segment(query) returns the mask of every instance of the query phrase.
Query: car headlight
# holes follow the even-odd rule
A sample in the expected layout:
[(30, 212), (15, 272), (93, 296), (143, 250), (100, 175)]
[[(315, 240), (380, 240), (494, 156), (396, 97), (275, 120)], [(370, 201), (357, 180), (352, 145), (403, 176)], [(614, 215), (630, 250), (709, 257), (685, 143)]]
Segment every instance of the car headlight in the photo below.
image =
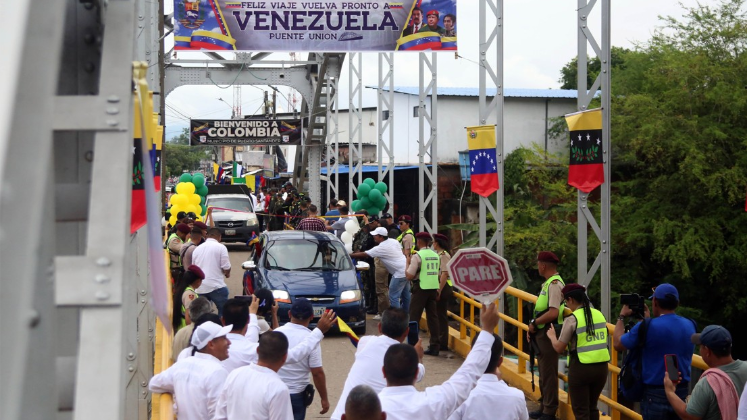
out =
[(346, 290), (341, 293), (340, 298), (340, 304), (348, 303), (353, 302), (360, 301), (361, 299), (361, 294), (360, 290)]
[(289, 294), (287, 291), (279, 290), (273, 290), (272, 293), (275, 300), (277, 302), (291, 303), (290, 300)]
[(255, 218), (250, 218), (246, 221), (246, 225), (249, 226), (253, 226), (258, 225), (258, 220), (255, 216)]

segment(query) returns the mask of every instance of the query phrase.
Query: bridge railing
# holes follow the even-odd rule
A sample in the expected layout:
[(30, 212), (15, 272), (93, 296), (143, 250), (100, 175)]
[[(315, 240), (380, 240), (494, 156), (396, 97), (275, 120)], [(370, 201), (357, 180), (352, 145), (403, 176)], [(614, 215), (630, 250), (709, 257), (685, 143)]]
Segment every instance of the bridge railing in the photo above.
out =
[[(529, 355), (524, 350), (524, 336), (528, 330), (528, 326), (523, 317), (523, 306), (525, 302), (536, 303), (537, 296), (509, 286), (505, 292), (507, 299), (515, 298), (516, 318), (506, 313), (499, 313), (500, 317), (504, 322), (517, 327), (517, 347), (504, 342), (504, 349), (513, 354), (517, 357), (517, 374), (526, 376), (526, 363), (529, 359)], [(454, 291), (454, 295), (459, 305), (459, 314), (448, 311), (448, 316), (459, 323), (458, 337), (460, 346), (469, 346), (473, 336), (482, 330), (475, 322), (476, 308), (481, 308), (482, 304), (461, 292)], [(612, 420), (619, 420), (622, 415), (633, 420), (641, 420), (643, 416), (618, 402), (618, 377), (620, 373), (619, 360), (619, 353), (613, 349), (610, 342), (611, 359), (608, 365), (610, 384), (609, 396), (600, 395), (600, 401), (609, 406)], [(692, 362), (693, 368), (706, 370), (707, 366), (699, 355), (694, 355)], [(609, 338), (614, 335), (615, 325), (607, 323)], [(567, 399), (561, 402), (570, 408), (570, 399), (566, 392), (561, 392)], [(566, 374), (558, 372), (558, 377), (567, 383), (568, 379)], [(572, 417), (572, 412), (567, 408), (564, 418)], [(572, 312), (566, 308), (566, 316)], [(507, 301), (505, 307), (509, 306)]]
[[(173, 333), (163, 325), (156, 316), (156, 336), (154, 362), (154, 370), (153, 374), (155, 375), (169, 368), (172, 364), (171, 353), (172, 355)], [(152, 420), (171, 420), (175, 419), (173, 407), (173, 398), (171, 394), (156, 394), (153, 395), (151, 417)], [(171, 273), (169, 267), (170, 257), (166, 249), (164, 258), (166, 266), (168, 296), (172, 295), (171, 282)], [(173, 304), (172, 299), (169, 299), (168, 307), (169, 319), (173, 310)]]

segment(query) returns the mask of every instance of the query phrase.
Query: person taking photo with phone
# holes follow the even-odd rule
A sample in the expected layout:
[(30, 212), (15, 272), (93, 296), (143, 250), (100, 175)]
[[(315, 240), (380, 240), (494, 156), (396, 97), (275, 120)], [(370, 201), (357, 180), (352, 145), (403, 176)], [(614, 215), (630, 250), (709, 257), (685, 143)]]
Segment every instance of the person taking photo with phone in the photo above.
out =
[(667, 398), (677, 416), (684, 420), (707, 420), (736, 419), (739, 400), (747, 381), (747, 362), (733, 359), (731, 354), (732, 340), (731, 334), (724, 327), (716, 325), (709, 325), (699, 334), (693, 334), (691, 338), (692, 343), (700, 345), (700, 354), (704, 361), (710, 367), (701, 376), (698, 382), (693, 389), (692, 394), (687, 403), (681, 400), (676, 393), (677, 387), (668, 374), (664, 375), (664, 387)]
[(568, 374), (568, 383), (572, 409), (576, 420), (599, 420), (599, 412), (597, 408), (598, 399), (606, 383), (608, 370), (607, 365), (610, 359), (610, 353), (607, 344), (608, 333), (606, 320), (601, 312), (592, 308), (584, 286), (577, 284), (568, 284), (562, 290), (566, 305), (572, 312), (572, 315), (565, 319), (558, 339), (554, 327), (550, 325), (547, 334), (555, 351), (560, 355), (567, 346), (570, 355)]

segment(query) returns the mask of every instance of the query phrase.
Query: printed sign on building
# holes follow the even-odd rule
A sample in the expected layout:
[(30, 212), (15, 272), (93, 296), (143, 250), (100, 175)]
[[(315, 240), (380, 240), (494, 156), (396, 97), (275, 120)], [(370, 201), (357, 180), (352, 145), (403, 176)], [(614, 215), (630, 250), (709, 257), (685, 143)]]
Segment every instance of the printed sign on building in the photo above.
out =
[(200, 120), (192, 119), (190, 123), (190, 145), (195, 146), (219, 145), (224, 146), (253, 145), (297, 145), (301, 144), (303, 125), (302, 120), (287, 120), (267, 119), (245, 120)]
[(456, 0), (444, 0), (354, 1), (348, 0), (302, 1), (175, 0), (175, 50), (245, 51), (342, 52), (372, 52), (457, 50)]

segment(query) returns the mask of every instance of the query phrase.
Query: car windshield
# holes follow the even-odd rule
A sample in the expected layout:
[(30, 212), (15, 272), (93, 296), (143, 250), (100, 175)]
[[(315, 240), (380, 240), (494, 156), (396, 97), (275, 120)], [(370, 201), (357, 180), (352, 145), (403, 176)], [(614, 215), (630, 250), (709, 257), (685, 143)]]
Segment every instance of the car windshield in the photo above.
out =
[(226, 210), (220, 210), (221, 208), (245, 212), (253, 212), (252, 208), (251, 201), (248, 197), (246, 199), (237, 197), (228, 197), (216, 198), (210, 197), (207, 204), (210, 208), (211, 207), (219, 208), (217, 209), (213, 210), (217, 212)]
[(310, 240), (276, 240), (268, 243), (265, 249), (265, 268), (272, 270), (295, 271), (339, 271), (352, 269), (352, 263), (341, 243), (326, 241), (318, 242)]

